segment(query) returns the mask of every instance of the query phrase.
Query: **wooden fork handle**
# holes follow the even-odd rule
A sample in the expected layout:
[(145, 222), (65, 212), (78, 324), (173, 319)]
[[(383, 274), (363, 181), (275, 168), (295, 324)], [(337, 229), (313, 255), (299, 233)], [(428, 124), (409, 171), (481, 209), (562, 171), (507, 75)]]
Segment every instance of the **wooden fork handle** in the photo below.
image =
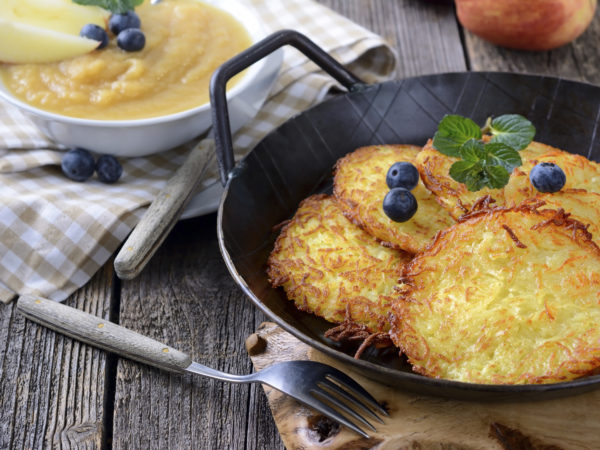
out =
[(160, 342), (108, 321), (82, 311), (51, 300), (35, 296), (23, 295), (18, 299), (17, 308), (27, 318), (67, 336), (91, 345), (149, 365), (173, 372), (183, 372), (192, 362), (189, 356)]
[(204, 139), (191, 150), (186, 160), (168, 181), (163, 189), (157, 196), (123, 245), (114, 262), (114, 266), (117, 276), (122, 279), (133, 279), (139, 274), (162, 243), (181, 215), (185, 207), (196, 191), (210, 163), (214, 157), (214, 139)]

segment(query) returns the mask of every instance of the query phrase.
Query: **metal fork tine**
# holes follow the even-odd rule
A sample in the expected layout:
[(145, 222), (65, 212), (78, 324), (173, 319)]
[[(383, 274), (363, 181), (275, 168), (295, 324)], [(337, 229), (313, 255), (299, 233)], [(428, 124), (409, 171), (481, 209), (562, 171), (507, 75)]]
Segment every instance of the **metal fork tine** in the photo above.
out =
[(321, 413), (330, 419), (339, 423), (347, 427), (356, 432), (362, 436), (369, 439), (370, 437), (368, 434), (352, 422), (346, 418), (337, 411), (332, 408), (324, 403), (320, 400), (314, 397), (307, 396), (301, 399), (297, 398), (298, 400)]
[(342, 411), (346, 414), (350, 415), (351, 417), (360, 422), (372, 430), (376, 431), (375, 427), (359, 414), (350, 408), (345, 404), (335, 397), (327, 392), (323, 390), (311, 390), (310, 392), (314, 395), (321, 397), (328, 401), (330, 403), (338, 407)]
[(378, 416), (357, 397), (354, 396), (344, 390), (337, 384), (331, 381), (326, 379), (320, 387), (328, 389), (334, 391), (338, 395), (343, 398), (349, 403), (354, 406), (359, 407), (373, 418), (379, 422), (383, 424), (383, 420)]
[(389, 418), (389, 414), (387, 412), (366, 390), (350, 377), (339, 371), (334, 372), (336, 373), (328, 373), (326, 377), (342, 386), (349, 391), (356, 395), (362, 396), (372, 407), (385, 416)]

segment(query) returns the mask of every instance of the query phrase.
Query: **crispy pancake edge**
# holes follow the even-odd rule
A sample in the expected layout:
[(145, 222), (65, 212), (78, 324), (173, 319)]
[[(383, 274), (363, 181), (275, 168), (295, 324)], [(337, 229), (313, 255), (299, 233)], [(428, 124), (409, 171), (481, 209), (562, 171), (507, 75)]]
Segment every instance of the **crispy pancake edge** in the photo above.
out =
[[(307, 288), (307, 292), (294, 281), (294, 277), (290, 275), (290, 269), (284, 262), (290, 258), (288, 257), (283, 261), (278, 260), (286, 249), (282, 244), (296, 225), (296, 219), (299, 211), (313, 213), (321, 206), (316, 206), (319, 202), (331, 200), (339, 212), (339, 217), (346, 222), (348, 227), (355, 228), (356, 232), (363, 235), (366, 241), (374, 246), (379, 247), (392, 258), (396, 256), (398, 260), (395, 264), (403, 265), (410, 259), (409, 255), (401, 251), (383, 247), (371, 236), (353, 224), (343, 215), (338, 203), (334, 197), (326, 194), (317, 194), (304, 199), (300, 204), (292, 219), (284, 223), (267, 262), (267, 274), (272, 287), (283, 287), (287, 298), (295, 303), (299, 310), (317, 315), (335, 324), (344, 323), (349, 324), (353, 323), (366, 326), (371, 332), (380, 332), (389, 328), (389, 321), (385, 315), (376, 310), (367, 308), (369, 301), (356, 294), (344, 294), (345, 298), (336, 300), (340, 307), (333, 312), (327, 309), (325, 314), (320, 309), (321, 303), (317, 307), (311, 303), (318, 303), (315, 298), (308, 300), (311, 288)], [(378, 294), (378, 300), (389, 297), (390, 308), (393, 298), (392, 291), (387, 295)], [(395, 280), (400, 276), (402, 268), (400, 265), (395, 273)], [(287, 282), (292, 284), (286, 287)], [(386, 259), (386, 264), (390, 262)], [(357, 310), (361, 311), (360, 315)]]
[[(580, 245), (585, 247), (600, 260), (600, 249), (594, 242), (591, 235), (583, 224), (563, 212), (549, 209), (539, 211), (545, 202), (532, 200), (523, 203), (516, 207), (506, 207), (484, 208), (462, 217), (459, 223), (448, 229), (440, 232), (427, 248), (404, 267), (403, 274), (401, 281), (404, 285), (400, 296), (393, 306), (391, 337), (393, 341), (408, 357), (411, 363), (415, 362), (412, 344), (404, 339), (418, 339), (419, 337), (410, 333), (403, 335), (403, 328), (410, 328), (410, 323), (402, 321), (402, 317), (410, 313), (408, 304), (412, 301), (411, 297), (414, 277), (418, 276), (421, 259), (438, 253), (444, 244), (446, 235), (451, 234), (454, 229), (471, 220), (478, 220), (484, 216), (492, 214), (500, 214), (511, 211), (522, 211), (539, 215), (541, 227), (550, 226), (560, 230)], [(590, 359), (580, 363), (589, 367), (570, 379), (592, 375), (600, 373), (600, 354), (593, 354)], [(528, 378), (525, 382), (530, 383), (541, 383), (565, 381), (564, 372), (556, 369), (554, 373), (547, 373)], [(412, 367), (416, 372), (429, 377), (440, 377), (439, 374), (429, 372), (427, 368), (417, 363)], [(477, 380), (473, 382), (498, 383), (498, 380)], [(518, 247), (518, 237), (510, 235), (510, 230), (506, 230)], [(504, 384), (522, 383), (523, 379), (511, 382), (499, 381)], [(417, 355), (416, 360), (420, 361)], [(421, 335), (419, 339), (424, 339)]]

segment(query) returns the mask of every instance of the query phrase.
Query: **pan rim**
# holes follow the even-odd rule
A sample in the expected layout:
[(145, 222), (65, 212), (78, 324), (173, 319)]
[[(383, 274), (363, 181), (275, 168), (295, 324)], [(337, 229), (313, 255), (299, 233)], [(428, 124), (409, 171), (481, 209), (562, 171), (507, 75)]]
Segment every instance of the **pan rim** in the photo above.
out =
[[(369, 373), (377, 373), (389, 380), (391, 386), (394, 380), (417, 384), (427, 388), (433, 388), (429, 392), (442, 397), (457, 398), (456, 392), (468, 392), (472, 394), (489, 394), (491, 397), (482, 397), (481, 400), (502, 400), (504, 396), (510, 397), (524, 394), (561, 393), (561, 395), (577, 394), (600, 387), (600, 375), (593, 375), (562, 382), (543, 384), (492, 384), (470, 383), (431, 377), (390, 368), (368, 361), (355, 358), (310, 337), (283, 319), (257, 297), (237, 270), (226, 246), (223, 225), (224, 208), (232, 182), (236, 179), (235, 170), (229, 177), (220, 201), (217, 216), (217, 238), (222, 257), (230, 274), (235, 282), (258, 309), (282, 328), (306, 344), (366, 375), (371, 378), (383, 380)], [(485, 77), (489, 75), (508, 75), (531, 80), (552, 80), (586, 86), (598, 91), (600, 101), (600, 87), (587, 82), (571, 80), (559, 77), (502, 71), (474, 71), (470, 72), (448, 72), (415, 76), (369, 85), (368, 88), (391, 82), (398, 82), (437, 77), (481, 75)], [(238, 164), (242, 164), (269, 135), (284, 125), (286, 121), (264, 137)], [(298, 115), (303, 115), (338, 97), (338, 96), (313, 106)], [(537, 397), (526, 397), (530, 399), (548, 400), (549, 396), (541, 395)], [(358, 95), (361, 93), (344, 93), (340, 96)], [(448, 388), (451, 392), (444, 392)]]

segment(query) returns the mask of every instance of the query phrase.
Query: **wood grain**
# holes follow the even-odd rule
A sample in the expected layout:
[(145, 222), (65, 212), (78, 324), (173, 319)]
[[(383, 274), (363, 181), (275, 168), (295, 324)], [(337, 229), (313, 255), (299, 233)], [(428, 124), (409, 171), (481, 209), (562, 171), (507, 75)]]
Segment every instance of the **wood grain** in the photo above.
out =
[[(262, 387), (253, 386), (234, 386), (210, 380), (172, 375), (121, 359), (116, 366), (116, 358), (26, 321), (14, 309), (14, 305), (0, 306), (0, 320), (3, 346), (0, 351), (0, 448), (80, 447), (151, 448), (282, 448), (282, 443), (274, 423)], [(253, 369), (243, 347), (244, 340), (264, 319), (236, 287), (225, 268), (217, 247), (214, 215), (179, 223), (139, 279), (114, 286), (117, 295), (113, 298), (112, 272), (109, 264), (83, 289), (66, 303), (107, 319), (110, 307), (119, 307), (120, 323), (186, 352), (203, 364), (235, 373), (247, 373)], [(320, 0), (325, 4), (375, 32), (384, 35), (398, 50), (400, 60), (395, 76), (402, 77), (428, 73), (461, 70), (466, 67), (452, 6), (411, 0)]]
[(351, 376), (370, 392), (379, 402), (385, 405), (391, 415), (382, 424), (376, 424), (377, 432), (371, 432), (371, 439), (363, 438), (347, 429), (338, 427), (316, 413), (277, 391), (265, 386), (271, 408), (287, 449), (344, 448), (376, 448), (380, 450), (404, 448), (443, 449), (470, 449), (474, 448), (497, 449), (515, 448), (532, 449), (596, 449), (599, 443), (600, 425), (597, 420), (597, 406), (600, 401), (600, 390), (573, 397), (537, 402), (467, 402), (420, 395), (394, 389), (363, 377), (349, 368), (302, 343), (273, 323), (266, 323), (256, 332), (268, 342), (265, 351), (251, 357), (257, 371), (277, 362), (289, 359), (291, 354), (296, 358), (316, 360), (335, 366)]
[(167, 182), (165, 186), (159, 193), (123, 245), (115, 259), (114, 266), (117, 276), (122, 279), (131, 279), (137, 276), (162, 243), (177, 221), (205, 177), (205, 173), (215, 158), (213, 139), (205, 139), (192, 147), (184, 162)]
[[(110, 405), (112, 394), (108, 388), (109, 366), (106, 353), (75, 341), (29, 321), (16, 311), (16, 302), (0, 306), (0, 340), (3, 344), (0, 348), (0, 448), (101, 448), (105, 443), (105, 418), (109, 416), (105, 406)], [(112, 273), (108, 264), (86, 286), (65, 302), (67, 304), (108, 320), (112, 289)]]
[[(109, 448), (113, 443), (115, 448), (232, 448), (271, 449), (283, 447), (262, 388), (255, 386), (235, 386), (210, 380), (172, 375), (130, 361), (119, 361), (103, 352), (73, 341), (25, 320), (11, 304), (0, 308), (0, 448)], [(252, 368), (243, 346), (245, 336), (253, 332), (264, 319), (236, 287), (225, 268), (217, 247), (214, 215), (179, 223), (138, 280), (113, 286), (110, 263), (66, 303), (107, 319), (111, 307), (120, 307), (121, 323), (189, 353), (201, 363), (235, 373), (248, 373)], [(573, 44), (551, 52), (531, 53), (499, 49), (465, 32), (466, 58), (461, 41), (461, 34), (451, 3), (415, 0), (318, 0), (385, 38), (398, 50), (397, 78), (430, 73), (475, 69), (541, 73), (600, 83), (597, 43), (600, 37), (600, 25), (598, 12), (590, 29)], [(508, 448), (550, 447), (560, 431), (562, 414), (539, 425), (546, 430), (543, 441), (536, 441), (544, 432), (531, 429), (523, 430), (507, 410), (499, 423), (487, 430)], [(445, 417), (464, 414), (461, 408), (438, 399), (419, 399), (408, 406), (416, 408), (444, 405)], [(575, 425), (582, 431), (596, 415), (582, 412), (577, 413), (581, 423)], [(423, 418), (409, 408), (403, 428), (411, 426)], [(463, 433), (473, 422), (466, 422), (453, 427)], [(424, 447), (427, 441), (421, 429), (418, 446)], [(482, 409), (480, 420), (490, 424), (486, 411)], [(351, 439), (352, 448), (369, 447)], [(449, 442), (443, 448), (465, 447)], [(438, 437), (444, 428), (430, 430)]]
[[(170, 236), (139, 278), (122, 284), (120, 323), (125, 326), (186, 352), (196, 361), (213, 368), (233, 373), (249, 373), (252, 367), (244, 351), (244, 338), (256, 325), (254, 308), (238, 289), (229, 275), (220, 255), (216, 240), (215, 215), (179, 223)], [(130, 445), (136, 448), (191, 448), (200, 445), (204, 448), (251, 448), (267, 436), (270, 446), (279, 446), (276, 430), (269, 415), (265, 413), (264, 398), (256, 393), (257, 388), (245, 385), (232, 385), (199, 377), (169, 375), (149, 367), (121, 360), (118, 367), (115, 405), (114, 444), (117, 449)], [(263, 420), (271, 421), (268, 427), (263, 425)]]
[[(179, 223), (138, 279), (122, 282), (120, 317), (121, 324), (190, 354), (194, 360), (217, 369), (234, 373), (250, 373), (252, 367), (244, 349), (244, 340), (265, 319), (244, 296), (229, 276), (217, 247), (215, 215)], [(262, 388), (257, 386), (231, 385), (211, 380), (170, 375), (142, 365), (120, 359), (117, 372), (113, 440), (115, 448), (229, 448), (270, 449), (281, 448), (282, 444), (268, 407)], [(401, 43), (397, 76), (403, 76), (465, 69), (458, 30), (451, 6), (408, 1), (370, 0), (320, 0), (325, 4), (389, 39), (395, 45)]]
[(451, 4), (428, 1), (400, 0), (320, 0), (318, 1), (385, 38), (398, 52), (398, 64), (394, 78), (401, 78), (426, 74), (466, 70), (465, 56), (461, 44), (459, 31)]
[(544, 74), (593, 83), (600, 84), (600, 55), (597, 44), (600, 40), (600, 9), (597, 9), (595, 16), (589, 28), (577, 39), (571, 43), (560, 48), (550, 51), (539, 52), (519, 51), (498, 47), (485, 41), (465, 30), (465, 41), (470, 65), (472, 70), (486, 70)]
[(164, 370), (181, 373), (191, 365), (191, 360), (188, 355), (164, 344), (116, 324), (67, 305), (37, 296), (21, 295), (17, 302), (17, 310), (27, 318), (46, 327), (77, 340), (126, 358), (145, 363)]

